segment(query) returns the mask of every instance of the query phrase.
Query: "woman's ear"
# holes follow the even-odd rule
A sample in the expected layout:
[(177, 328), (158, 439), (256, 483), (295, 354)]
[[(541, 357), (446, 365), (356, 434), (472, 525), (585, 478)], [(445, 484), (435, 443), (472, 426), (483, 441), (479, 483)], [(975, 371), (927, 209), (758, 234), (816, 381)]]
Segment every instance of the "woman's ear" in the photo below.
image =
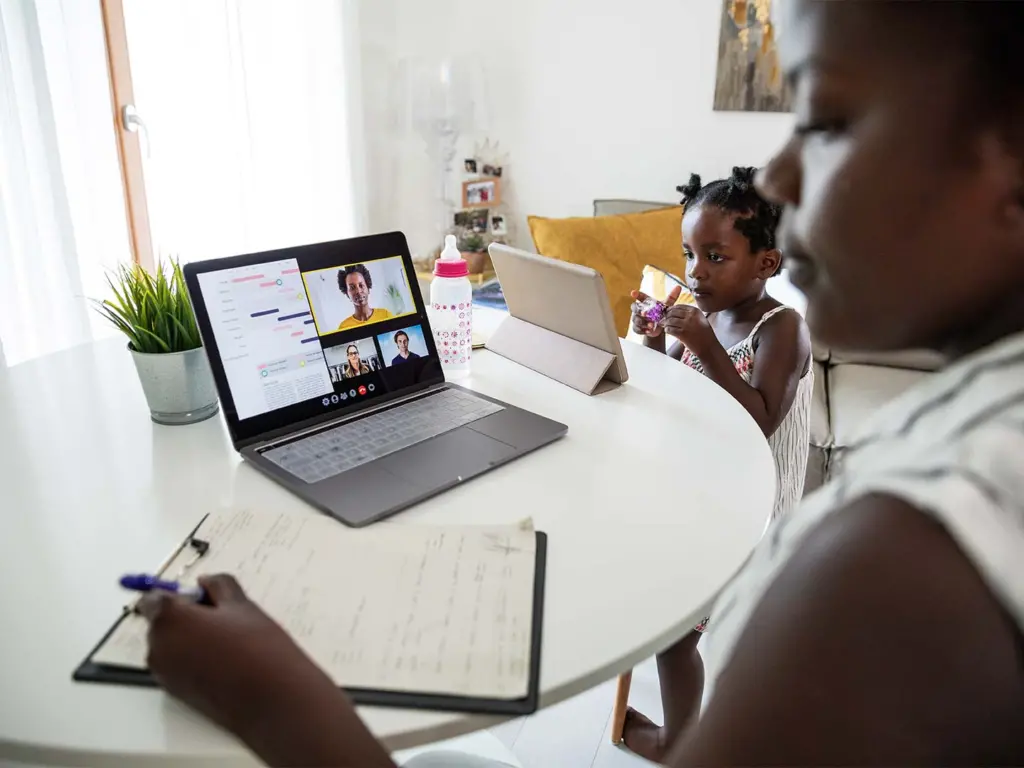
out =
[(781, 250), (772, 248), (761, 252), (758, 256), (759, 261), (758, 266), (758, 278), (766, 280), (777, 274), (781, 270), (782, 256)]

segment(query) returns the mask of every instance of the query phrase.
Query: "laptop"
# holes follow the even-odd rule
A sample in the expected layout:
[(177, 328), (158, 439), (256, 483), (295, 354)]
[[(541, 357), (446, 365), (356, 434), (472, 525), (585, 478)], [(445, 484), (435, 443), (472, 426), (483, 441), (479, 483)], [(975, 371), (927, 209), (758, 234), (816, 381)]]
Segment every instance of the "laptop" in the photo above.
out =
[(435, 344), (470, 344), (469, 340), (434, 338), (403, 233), (391, 233), (186, 264), (183, 271), (233, 444), (245, 460), (313, 505), (353, 528), (368, 525), (552, 442), (566, 434), (567, 426), (446, 382)]

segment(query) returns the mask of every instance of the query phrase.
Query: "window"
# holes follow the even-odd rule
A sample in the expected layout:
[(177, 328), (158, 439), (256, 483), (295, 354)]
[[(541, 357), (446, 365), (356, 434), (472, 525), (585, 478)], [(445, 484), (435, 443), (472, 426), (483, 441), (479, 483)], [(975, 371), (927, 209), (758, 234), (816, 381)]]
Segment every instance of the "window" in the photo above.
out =
[[(356, 232), (351, 147), (343, 3), (339, 0), (304, 0), (300, 3), (282, 3), (269, 0), (107, 0), (111, 13), (122, 7), (130, 85), (120, 108), (131, 104), (139, 120), (129, 117), (129, 127), (136, 127), (144, 179), (146, 209), (154, 254), (158, 257), (173, 255), (184, 261), (219, 257), (350, 236)], [(122, 57), (112, 51), (115, 86)], [(137, 229), (144, 233), (147, 224), (142, 218)]]

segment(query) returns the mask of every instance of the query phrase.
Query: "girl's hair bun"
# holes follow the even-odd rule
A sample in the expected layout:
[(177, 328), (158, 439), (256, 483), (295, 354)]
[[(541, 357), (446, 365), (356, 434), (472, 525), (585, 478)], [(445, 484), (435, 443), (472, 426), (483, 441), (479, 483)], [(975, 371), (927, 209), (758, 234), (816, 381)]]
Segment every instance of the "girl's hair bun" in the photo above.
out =
[[(729, 178), (716, 180), (702, 186), (699, 175), (692, 175), (689, 184), (676, 188), (683, 196), (682, 204), (688, 209), (710, 206), (716, 207), (736, 217), (735, 228), (748, 239), (754, 252), (776, 247), (775, 234), (781, 214), (781, 208), (760, 196), (754, 182), (758, 169), (751, 167), (734, 167)], [(1023, 4), (1024, 0), (1017, 0)]]
[(729, 182), (738, 192), (745, 193), (753, 189), (757, 172), (757, 168), (753, 167), (734, 167)]
[(700, 174), (691, 174), (689, 182), (685, 185), (679, 186), (675, 189), (682, 195), (682, 204), (686, 204), (695, 198), (702, 189), (702, 184)]

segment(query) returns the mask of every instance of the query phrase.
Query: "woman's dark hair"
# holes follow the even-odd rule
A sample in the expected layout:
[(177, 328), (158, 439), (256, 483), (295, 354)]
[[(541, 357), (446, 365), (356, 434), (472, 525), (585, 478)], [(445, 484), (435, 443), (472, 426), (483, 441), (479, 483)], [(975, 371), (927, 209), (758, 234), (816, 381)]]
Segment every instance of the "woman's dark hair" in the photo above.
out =
[(346, 349), (346, 356), (350, 351), (355, 350), (357, 355), (359, 355), (359, 350), (356, 344), (350, 344)]
[(689, 183), (676, 188), (682, 196), (682, 204), (687, 208), (703, 206), (712, 206), (737, 215), (734, 228), (748, 239), (752, 252), (758, 252), (775, 248), (776, 232), (781, 214), (781, 207), (768, 202), (760, 196), (753, 184), (757, 169), (750, 167), (734, 167), (731, 176), (727, 179), (717, 180), (702, 186), (700, 175), (692, 174)]
[(969, 0), (965, 2), (936, 3), (936, 7), (958, 12), (958, 17), (954, 19), (967, 34), (975, 65), (975, 71), (970, 86), (978, 101), (978, 117), (985, 119), (1009, 119), (1008, 127), (1019, 137), (1024, 131), (1024, 48), (1021, 44), (1021, 31), (1024, 27), (1024, 4), (1018, 0)]
[(343, 294), (348, 295), (347, 277), (352, 274), (361, 274), (363, 277), (368, 289), (372, 289), (372, 278), (370, 273), (366, 266), (362, 264), (356, 264), (339, 271), (338, 276), (339, 287)]

